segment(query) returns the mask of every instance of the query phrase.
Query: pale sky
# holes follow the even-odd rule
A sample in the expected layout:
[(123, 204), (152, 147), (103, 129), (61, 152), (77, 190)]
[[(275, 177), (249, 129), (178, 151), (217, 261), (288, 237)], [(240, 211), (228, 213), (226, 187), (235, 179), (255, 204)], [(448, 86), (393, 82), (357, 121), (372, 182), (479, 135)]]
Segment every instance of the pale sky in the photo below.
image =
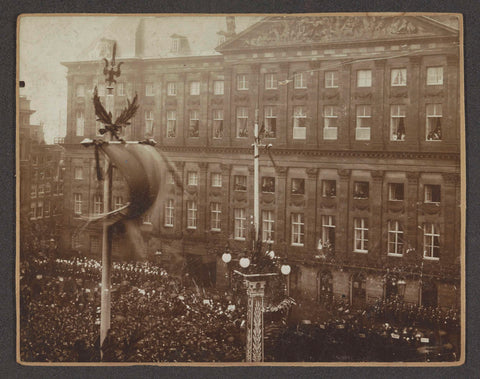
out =
[(55, 136), (65, 136), (65, 129), (67, 94), (66, 67), (62, 66), (60, 62), (76, 60), (81, 51), (91, 44), (113, 20), (115, 17), (92, 17), (50, 16), (46, 17), (28, 16), (20, 19), (19, 36), (19, 80), (25, 81), (25, 88), (20, 89), (20, 95), (24, 95), (31, 100), (31, 108), (37, 111), (31, 117), (32, 124), (45, 123), (44, 129), (46, 142), (52, 142)]

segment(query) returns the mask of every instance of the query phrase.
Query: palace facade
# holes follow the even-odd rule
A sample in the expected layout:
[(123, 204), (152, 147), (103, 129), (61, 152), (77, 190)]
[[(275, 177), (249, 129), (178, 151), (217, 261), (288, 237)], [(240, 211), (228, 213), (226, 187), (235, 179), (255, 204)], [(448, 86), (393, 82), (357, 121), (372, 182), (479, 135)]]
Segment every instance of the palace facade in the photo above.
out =
[[(460, 135), (461, 128), (459, 31), (451, 21), (420, 16), (274, 16), (256, 20), (226, 17), (198, 17), (198, 28), (206, 31), (202, 35), (171, 17), (135, 18), (113, 27), (77, 61), (63, 63), (68, 69), (68, 109), (66, 146), (64, 246), (100, 257), (102, 227), (92, 224), (86, 227), (82, 216), (102, 213), (103, 185), (96, 180), (94, 153), (79, 144), (85, 138), (100, 138), (91, 98), (95, 85), (104, 103), (106, 94), (101, 57), (111, 57), (113, 43), (117, 42), (117, 62), (123, 62), (114, 93), (116, 115), (137, 92), (141, 108), (123, 136), (127, 139), (155, 138), (158, 149), (166, 154), (182, 179), (183, 189), (175, 185), (172, 175), (166, 172), (165, 201), (159, 214), (145, 215), (142, 227), (151, 256), (183, 257), (191, 274), (204, 283), (226, 285), (227, 268), (220, 258), (226, 247), (238, 258), (251, 244), (251, 224), (253, 212), (253, 128), (256, 117), (262, 130), (263, 142), (273, 146), (260, 152), (261, 237), (293, 267), (288, 284), (292, 295), (321, 300), (336, 296), (357, 305), (398, 294), (407, 302), (448, 307), (459, 307), (461, 238)], [(117, 174), (113, 186), (113, 206), (118, 207), (128, 199), (127, 185)], [(114, 239), (114, 254), (129, 248), (120, 237)]]

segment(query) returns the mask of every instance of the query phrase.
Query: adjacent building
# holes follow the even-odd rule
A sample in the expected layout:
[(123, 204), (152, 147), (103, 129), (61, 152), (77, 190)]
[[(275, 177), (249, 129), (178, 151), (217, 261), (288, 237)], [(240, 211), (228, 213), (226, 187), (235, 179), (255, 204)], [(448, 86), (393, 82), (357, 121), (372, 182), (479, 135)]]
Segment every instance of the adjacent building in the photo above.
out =
[[(276, 254), (287, 258), (293, 267), (289, 285), (292, 294), (322, 301), (336, 296), (359, 306), (388, 296), (400, 296), (407, 302), (456, 308), (459, 304), (461, 239), (460, 132), (461, 128), (459, 32), (454, 20), (421, 16), (275, 16), (256, 19), (237, 17), (198, 17), (194, 28), (171, 17), (134, 18), (114, 24), (78, 61), (63, 63), (68, 69), (68, 107), (65, 167), (65, 245), (100, 257), (101, 228), (93, 224), (85, 228), (82, 215), (101, 214), (103, 185), (96, 180), (94, 153), (79, 144), (85, 138), (100, 138), (91, 99), (95, 85), (104, 101), (106, 94), (101, 57), (110, 57), (114, 41), (117, 45), (118, 60), (123, 62), (114, 93), (115, 114), (137, 93), (141, 108), (123, 136), (127, 139), (154, 138), (182, 177), (183, 189), (176, 186), (172, 174), (165, 171), (166, 187), (162, 213), (145, 215), (143, 227), (150, 255), (183, 256), (191, 273), (205, 283), (225, 285), (226, 267), (219, 256), (227, 248), (239, 257), (251, 244), (251, 224), (253, 212), (253, 124), (258, 118), (264, 142), (273, 146), (260, 154), (262, 240), (271, 242)], [(128, 196), (126, 185), (118, 175), (114, 176), (113, 201), (115, 208), (125, 203)], [(114, 253), (126, 247), (120, 234), (114, 243)]]

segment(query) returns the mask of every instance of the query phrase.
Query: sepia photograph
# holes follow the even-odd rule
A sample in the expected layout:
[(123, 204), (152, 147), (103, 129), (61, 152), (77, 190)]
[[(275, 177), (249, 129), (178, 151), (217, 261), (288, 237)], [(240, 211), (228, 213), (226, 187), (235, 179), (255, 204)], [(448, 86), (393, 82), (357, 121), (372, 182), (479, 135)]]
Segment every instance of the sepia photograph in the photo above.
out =
[(23, 14), (17, 20), (17, 252), (16, 256), (17, 362), (24, 365), (114, 365), (137, 364), (178, 365), (348, 365), (457, 366), (465, 362), (465, 134), (463, 64), (463, 19), (459, 13), (327, 13), (311, 14)]

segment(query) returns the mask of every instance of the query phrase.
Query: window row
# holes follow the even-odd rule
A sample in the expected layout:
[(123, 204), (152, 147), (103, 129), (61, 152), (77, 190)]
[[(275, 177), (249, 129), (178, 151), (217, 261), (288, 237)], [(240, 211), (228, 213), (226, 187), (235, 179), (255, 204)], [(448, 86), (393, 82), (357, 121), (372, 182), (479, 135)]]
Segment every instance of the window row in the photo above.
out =
[[(430, 141), (442, 141), (442, 123), (443, 115), (441, 103), (426, 104), (425, 113), (426, 117), (425, 140)], [(355, 114), (355, 139), (361, 141), (367, 141), (371, 139), (371, 130), (373, 123), (373, 117), (372, 106), (368, 104), (356, 105)], [(406, 124), (406, 106), (402, 104), (395, 104), (390, 106), (389, 137), (390, 141), (405, 141), (407, 131)], [(323, 140), (338, 140), (338, 121), (340, 117), (339, 106), (331, 105), (325, 105), (322, 112), (323, 124)], [(293, 110), (292, 123), (293, 130), (292, 138), (298, 140), (306, 140), (307, 130), (311, 123), (308, 115), (306, 106), (295, 106)], [(260, 129), (262, 138), (276, 138), (278, 125), (278, 106), (264, 106), (264, 115)], [(239, 138), (247, 138), (249, 134), (249, 107), (236, 107), (235, 136)], [(213, 139), (223, 139), (224, 131), (224, 109), (213, 109), (212, 114)], [(188, 115), (188, 137), (199, 137), (200, 121), (200, 110), (189, 110)], [(167, 120), (165, 137), (174, 138), (178, 137), (177, 128), (177, 110), (167, 110), (166, 115)], [(144, 112), (145, 122), (145, 134), (154, 135), (154, 111), (148, 110)], [(83, 111), (78, 111), (76, 121), (76, 136), (83, 136), (85, 124)]]
[(42, 200), (38, 201), (35, 201), (30, 203), (30, 214), (29, 216), (30, 220), (36, 220), (50, 217), (51, 215), (53, 216), (58, 214), (57, 209), (55, 205), (54, 205), (52, 210), (51, 208), (51, 202), (48, 200)]
[(63, 195), (63, 183), (61, 182), (55, 182), (51, 184), (50, 183), (40, 184), (32, 184), (31, 187), (30, 198), (43, 197), (47, 197), (52, 194), (53, 195)]

